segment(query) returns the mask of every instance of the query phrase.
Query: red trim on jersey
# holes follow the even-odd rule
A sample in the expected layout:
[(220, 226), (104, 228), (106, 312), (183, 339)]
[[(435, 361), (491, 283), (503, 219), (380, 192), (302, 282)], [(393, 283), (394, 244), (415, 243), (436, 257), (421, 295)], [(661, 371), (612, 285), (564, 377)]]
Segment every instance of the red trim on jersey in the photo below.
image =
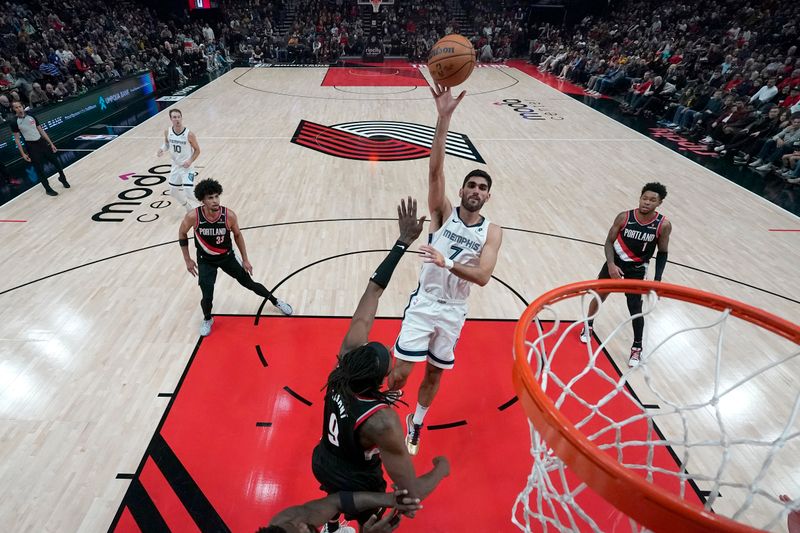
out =
[(216, 255), (220, 255), (227, 254), (228, 250), (209, 245), (200, 235), (196, 233), (195, 237), (199, 242), (202, 247), (209, 253)]
[[(219, 221), (222, 216), (224, 208), (225, 207), (220, 206), (220, 210), (217, 217), (213, 220), (204, 215), (206, 222), (211, 223), (215, 223)], [(202, 209), (203, 206), (202, 206), (197, 209)]]
[(379, 403), (367, 411), (358, 418), (354, 426), (354, 430), (356, 429), (371, 416), (378, 411), (389, 407), (389, 405), (385, 403)]
[(202, 208), (199, 207), (195, 208), (196, 212), (196, 221), (194, 225), (195, 235), (196, 231), (199, 226), (201, 214), (200, 209)]
[(624, 221), (620, 224), (619, 229), (620, 232), (626, 227), (630, 220), (630, 218), (632, 211), (628, 211), (628, 212)]
[(228, 230), (230, 230), (229, 218), (228, 217), (227, 208), (223, 207), (220, 209), (224, 210), (225, 221), (225, 225)]
[(656, 211), (654, 211), (654, 215), (652, 219), (646, 222), (643, 222), (638, 219), (637, 214), (638, 208), (633, 210), (632, 211), (633, 215), (636, 222), (642, 226), (646, 226), (650, 224), (658, 217), (659, 213)]
[(663, 224), (666, 219), (666, 217), (662, 217), (657, 227), (656, 234), (656, 238), (657, 240), (660, 236), (661, 230)]
[(618, 234), (617, 241), (620, 247), (626, 255), (637, 262), (644, 262), (638, 255), (634, 253), (627, 247), (622, 238), (622, 234)]

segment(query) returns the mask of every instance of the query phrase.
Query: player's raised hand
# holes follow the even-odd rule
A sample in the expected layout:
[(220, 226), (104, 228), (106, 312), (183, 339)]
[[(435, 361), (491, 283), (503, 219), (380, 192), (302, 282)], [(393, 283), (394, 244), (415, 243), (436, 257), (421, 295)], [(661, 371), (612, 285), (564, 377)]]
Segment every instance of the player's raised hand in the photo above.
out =
[(407, 201), (402, 199), (400, 205), (398, 205), (398, 219), (400, 230), (400, 236), (399, 240), (407, 245), (409, 245), (419, 237), (423, 229), (426, 216), (417, 219), (417, 201), (409, 196)]
[(422, 261), (428, 263), (432, 263), (441, 268), (445, 268), (445, 259), (442, 253), (432, 246), (427, 244), (420, 247)]
[(462, 91), (457, 98), (452, 98), (450, 88), (442, 86), (436, 82), (430, 89), (434, 99), (439, 116), (450, 116), (466, 94), (466, 91)]

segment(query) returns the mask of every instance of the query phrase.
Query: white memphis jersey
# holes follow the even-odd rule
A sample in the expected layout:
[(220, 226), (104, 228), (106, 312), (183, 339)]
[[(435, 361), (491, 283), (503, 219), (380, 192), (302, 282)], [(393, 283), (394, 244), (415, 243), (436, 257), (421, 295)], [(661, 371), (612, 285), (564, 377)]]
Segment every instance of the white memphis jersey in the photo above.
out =
[(189, 141), (189, 130), (185, 126), (183, 130), (179, 135), (174, 132), (172, 127), (170, 127), (168, 137), (170, 156), (171, 154), (173, 168), (177, 167), (192, 157), (193, 153), (193, 149)]
[[(454, 207), (450, 215), (436, 232), (429, 235), (429, 244), (443, 254), (445, 258), (450, 258), (456, 263), (472, 266), (478, 266), (480, 254), (487, 239), (490, 221), (484, 217), (480, 223), (470, 226), (465, 225), (458, 215), (459, 209)], [(467, 299), (472, 283), (458, 277), (447, 269), (439, 267), (432, 263), (423, 263), (420, 275), (420, 289), (434, 297), (450, 300), (463, 301)]]

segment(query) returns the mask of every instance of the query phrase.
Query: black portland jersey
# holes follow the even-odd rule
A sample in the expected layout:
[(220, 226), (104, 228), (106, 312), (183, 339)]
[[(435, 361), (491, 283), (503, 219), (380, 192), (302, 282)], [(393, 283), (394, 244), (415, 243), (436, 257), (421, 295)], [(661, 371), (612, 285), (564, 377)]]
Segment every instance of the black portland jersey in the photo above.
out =
[(197, 220), (194, 229), (195, 242), (199, 257), (210, 259), (224, 257), (232, 251), (232, 244), (231, 233), (228, 218), (228, 212), (227, 208), (221, 206), (217, 218), (213, 220), (204, 217), (202, 205), (201, 207), (196, 208)]
[(629, 210), (626, 219), (621, 226), (614, 247), (615, 253), (620, 260), (631, 263), (648, 263), (655, 252), (663, 221), (666, 220), (664, 216), (656, 212), (656, 216), (649, 223), (641, 223), (636, 216), (636, 210)]
[(357, 467), (363, 468), (379, 465), (380, 460), (377, 447), (369, 450), (364, 450), (359, 442), (358, 431), (359, 427), (371, 416), (380, 410), (390, 406), (385, 401), (362, 397), (357, 395), (351, 398), (349, 405), (344, 402), (340, 395), (328, 390), (325, 397), (324, 415), (321, 441), (325, 449), (334, 455)]

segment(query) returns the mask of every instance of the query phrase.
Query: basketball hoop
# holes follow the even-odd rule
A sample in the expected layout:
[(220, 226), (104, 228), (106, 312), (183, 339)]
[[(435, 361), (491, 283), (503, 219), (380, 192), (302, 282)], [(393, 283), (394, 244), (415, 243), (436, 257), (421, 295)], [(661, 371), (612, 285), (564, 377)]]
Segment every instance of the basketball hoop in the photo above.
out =
[[(775, 528), (791, 511), (800, 508), (800, 500), (783, 503), (769, 477), (785, 463), (795, 465), (800, 442), (800, 393), (794, 380), (779, 412), (767, 409), (763, 417), (764, 434), (776, 426), (773, 437), (762, 436), (760, 425), (755, 436), (729, 433), (740, 429), (723, 407), (740, 408), (744, 392), (775, 390), (774, 373), (786, 372), (796, 378), (800, 357), (800, 326), (749, 305), (711, 293), (660, 282), (614, 279), (579, 282), (549, 291), (529, 305), (518, 322), (514, 335), (514, 385), (530, 423), (533, 463), (528, 482), (515, 503), (512, 520), (522, 530), (592, 531), (621, 530), (620, 523), (628, 522), (631, 531), (746, 532)], [(648, 333), (639, 365), (620, 373), (604, 354), (607, 347), (630, 344), (628, 313), (598, 347), (577, 343), (577, 336), (591, 317), (586, 316), (587, 301), (605, 293), (633, 293), (645, 295), (644, 309), (638, 316), (648, 316)], [(755, 346), (733, 379), (728, 377), (732, 363), (723, 357), (723, 340), (726, 330), (738, 343), (754, 342)], [(709, 367), (695, 374), (683, 369), (677, 353)], [(708, 391), (689, 389), (679, 374), (683, 371), (701, 383), (707, 383)], [(593, 504), (608, 509), (608, 503), (616, 509), (592, 516)], [(652, 405), (642, 402), (632, 386), (654, 400)], [(577, 321), (559, 320), (559, 309), (565, 315), (582, 317)], [(671, 378), (681, 394), (663, 386)], [(622, 417), (615, 417), (611, 405), (626, 412)], [(701, 325), (679, 328), (691, 318)], [(670, 345), (689, 344), (672, 352)], [(697, 488), (699, 483), (708, 488), (707, 494)], [(678, 428), (672, 435), (663, 427)], [(613, 520), (613, 528), (600, 522)], [(597, 322), (607, 322), (606, 312)], [(719, 438), (706, 437), (718, 431)], [(708, 337), (710, 342), (693, 342)]]
[(376, 14), (379, 12), (381, 4), (382, 4), (382, 0), (370, 0), (370, 4), (372, 5), (373, 13)]

